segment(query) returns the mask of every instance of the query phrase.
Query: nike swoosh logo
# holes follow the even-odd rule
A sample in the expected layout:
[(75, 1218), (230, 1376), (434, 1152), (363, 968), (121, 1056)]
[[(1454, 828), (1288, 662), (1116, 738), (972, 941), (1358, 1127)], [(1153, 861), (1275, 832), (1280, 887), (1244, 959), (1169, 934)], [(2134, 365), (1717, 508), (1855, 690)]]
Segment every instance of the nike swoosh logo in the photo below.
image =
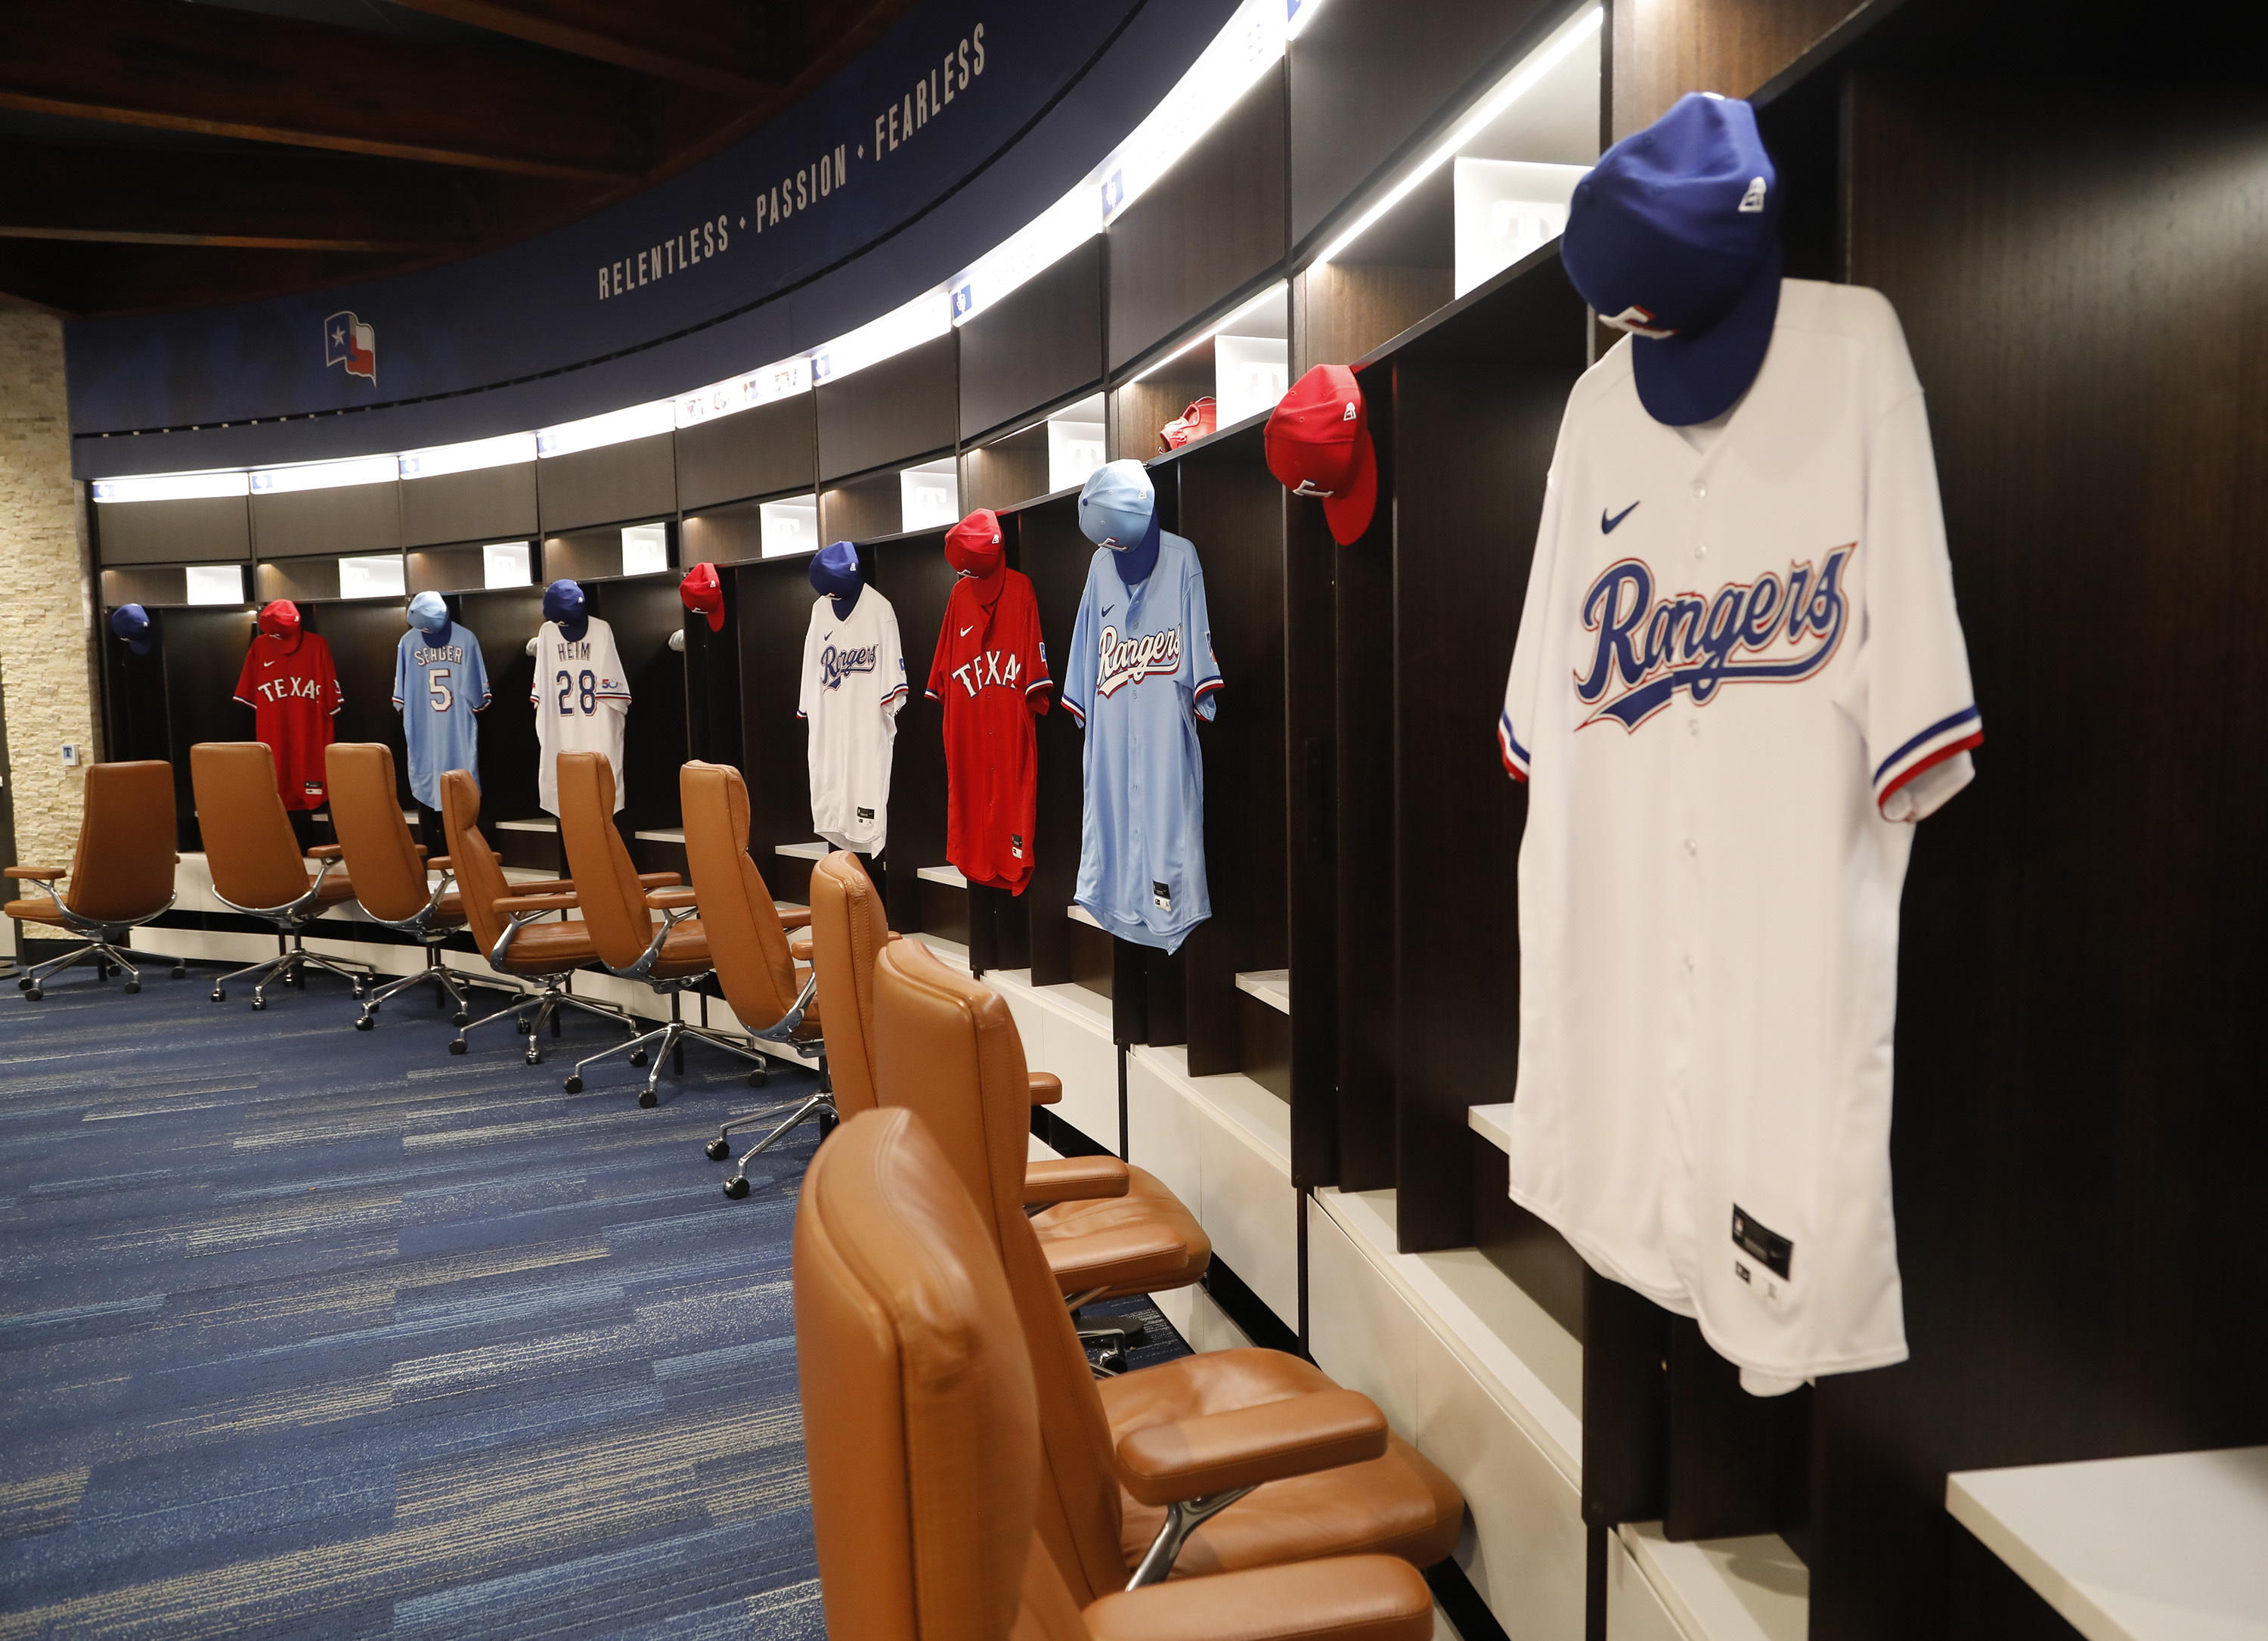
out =
[(831, 629), (822, 634), (822, 641), (831, 638), (832, 634)]
[(1609, 517), (1603, 508), (1602, 514), (1602, 533), (1612, 533), (1639, 503), (1635, 500), (1621, 512)]
[(1101, 612), (1101, 617), (1108, 617), (1116, 608), (1115, 604), (1103, 607)]
[(960, 629), (960, 636), (966, 636), (973, 630), (973, 626), (965, 626)]

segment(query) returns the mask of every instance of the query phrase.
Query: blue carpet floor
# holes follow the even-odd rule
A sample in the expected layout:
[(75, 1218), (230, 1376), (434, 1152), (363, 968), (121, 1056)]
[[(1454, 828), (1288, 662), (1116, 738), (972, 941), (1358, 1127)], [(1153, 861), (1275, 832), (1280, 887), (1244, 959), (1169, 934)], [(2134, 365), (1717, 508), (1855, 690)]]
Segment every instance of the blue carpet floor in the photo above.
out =
[[(791, 1071), (751, 1091), (723, 1056), (695, 1047), (652, 1112), (634, 1104), (644, 1074), (615, 1059), (574, 1097), (560, 1090), (566, 1061), (619, 1036), (596, 1019), (571, 1017), (545, 1068), (525, 1067), (505, 1021), (451, 1058), (447, 1028), (422, 992), (390, 1002), (373, 1033), (354, 1033), (345, 984), (322, 976), (255, 1015), (239, 994), (213, 1005), (206, 971), (170, 983), (158, 967), (138, 997), (73, 970), (33, 1004), (0, 989), (0, 1637), (276, 1636), (797, 1637), (822, 1636), (796, 1391), (788, 1260), (796, 1189), (818, 1135), (808, 1126), (753, 1169), (750, 1197), (728, 1202), (700, 1148), (723, 1115), (803, 1098), (814, 1079)], [(1183, 1349), (1162, 1325), (1141, 1362)]]

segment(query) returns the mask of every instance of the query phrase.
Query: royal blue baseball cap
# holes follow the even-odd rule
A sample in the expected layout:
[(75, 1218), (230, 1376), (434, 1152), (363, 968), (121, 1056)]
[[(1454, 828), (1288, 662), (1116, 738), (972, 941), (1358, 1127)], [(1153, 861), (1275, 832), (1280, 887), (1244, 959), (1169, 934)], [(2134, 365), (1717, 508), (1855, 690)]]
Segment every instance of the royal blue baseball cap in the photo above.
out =
[(452, 618), (445, 600), (438, 593), (428, 590), (416, 595), (408, 605), (407, 618), (409, 625), (429, 634), (446, 631), (452, 624)]
[(842, 598), (859, 590), (863, 584), (856, 544), (846, 540), (832, 543), (814, 556), (808, 578), (815, 592)]
[(1646, 411), (1659, 422), (1681, 426), (1712, 420), (1735, 403), (1753, 381), (1768, 351), (1777, 311), (1782, 268), (1777, 226), (1779, 205), (1776, 170), (1765, 152), (1750, 104), (1711, 93), (1688, 93), (1656, 122), (1615, 144), (1574, 188), (1562, 243), (1562, 262), (1577, 290), (1605, 323), (1631, 332), (1636, 387)]
[(132, 653), (138, 655), (149, 654), (153, 647), (152, 622), (144, 607), (137, 603), (131, 603), (114, 609), (110, 618), (111, 630), (117, 638), (125, 642)]
[(1146, 549), (1155, 543), (1160, 529), (1153, 484), (1141, 462), (1123, 458), (1098, 468), (1087, 478), (1078, 500), (1079, 528), (1092, 543), (1116, 550)]
[(562, 578), (547, 586), (543, 599), (543, 613), (546, 619), (564, 625), (573, 624), (583, 616), (585, 597), (576, 580)]

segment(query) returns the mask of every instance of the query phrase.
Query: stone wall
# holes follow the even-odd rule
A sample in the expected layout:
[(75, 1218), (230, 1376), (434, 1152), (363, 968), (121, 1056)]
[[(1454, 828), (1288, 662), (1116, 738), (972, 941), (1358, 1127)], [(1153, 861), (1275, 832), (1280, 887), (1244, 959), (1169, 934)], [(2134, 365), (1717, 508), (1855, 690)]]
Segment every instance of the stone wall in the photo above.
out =
[[(10, 792), (16, 843), (14, 860), (0, 863), (71, 864), (79, 824), (85, 764), (100, 756), (92, 670), (93, 591), (70, 469), (62, 322), (41, 313), (0, 307), (0, 713), (4, 713)], [(60, 759), (66, 743), (81, 747), (81, 766), (67, 769)]]

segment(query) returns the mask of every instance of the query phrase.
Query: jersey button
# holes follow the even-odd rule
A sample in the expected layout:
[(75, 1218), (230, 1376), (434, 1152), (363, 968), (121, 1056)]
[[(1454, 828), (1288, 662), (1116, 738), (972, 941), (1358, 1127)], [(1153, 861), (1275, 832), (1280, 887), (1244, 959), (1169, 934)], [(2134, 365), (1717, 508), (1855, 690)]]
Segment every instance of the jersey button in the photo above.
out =
[(1705, 499), (1707, 492), (1707, 486), (1705, 481), (1696, 481), (1692, 486), (1692, 493), (1697, 500)]
[(1685, 853), (1689, 858), (1697, 857), (1697, 840), (1690, 838), (1684, 840), (1683, 847)]
[(1689, 735), (1697, 737), (1701, 730), (1700, 721), (1697, 718), (1688, 720)]
[(1697, 558), (1705, 558), (1709, 550), (1706, 543), (1697, 543), (1694, 551)]

